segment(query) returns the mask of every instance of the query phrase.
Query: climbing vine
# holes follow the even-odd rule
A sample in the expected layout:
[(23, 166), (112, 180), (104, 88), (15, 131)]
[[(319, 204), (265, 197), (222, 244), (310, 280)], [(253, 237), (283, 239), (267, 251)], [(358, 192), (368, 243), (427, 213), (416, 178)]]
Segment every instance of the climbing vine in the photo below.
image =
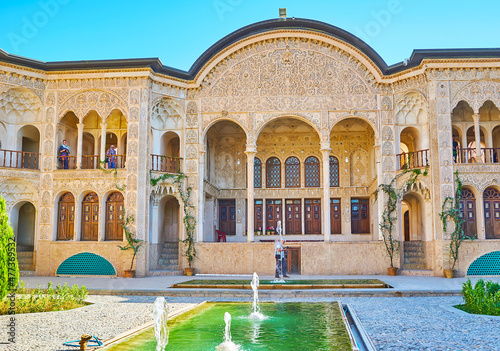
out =
[(105, 173), (108, 174), (114, 173), (113, 174), (115, 182), (114, 187), (120, 191), (124, 191), (126, 188), (126, 184), (124, 184), (121, 186), (118, 185), (118, 172), (116, 166), (114, 169), (110, 170), (106, 170), (102, 165), (103, 165), (107, 162), (105, 161), (99, 160), (99, 169)]
[(165, 181), (170, 180), (175, 187), (183, 204), (184, 216), (183, 221), (186, 231), (186, 238), (180, 241), (186, 245), (185, 256), (187, 257), (189, 268), (192, 268), (192, 262), (196, 256), (196, 249), (194, 245), (194, 235), (196, 227), (196, 219), (192, 214), (195, 208), (191, 203), (192, 187), (186, 187), (184, 191), (184, 181), (187, 180), (187, 176), (183, 174), (172, 174), (166, 173), (162, 174), (158, 177), (154, 177), (151, 170), (150, 173), (150, 185), (155, 186), (161, 181)]
[(450, 269), (453, 270), (458, 259), (459, 249), (464, 240), (474, 240), (474, 238), (465, 235), (463, 228), (463, 224), (465, 221), (462, 217), (460, 211), (460, 201), (462, 193), (462, 183), (456, 170), (455, 177), (456, 187), (454, 197), (446, 197), (443, 202), (442, 207), (442, 212), (439, 214), (442, 221), (443, 229), (443, 235), (447, 230), (448, 219), (454, 223), (454, 228), (450, 238), (450, 253), (449, 251), (451, 262)]
[(120, 223), (124, 231), (126, 240), (127, 240), (127, 245), (122, 247), (123, 246), (118, 245), (119, 248), (124, 251), (131, 249), (133, 250), (133, 256), (131, 262), (130, 270), (132, 270), (134, 261), (138, 251), (143, 242), (143, 240), (136, 238), (134, 233), (130, 230), (129, 225), (134, 223), (135, 219), (134, 215), (129, 215), (122, 221)]
[[(424, 170), (418, 169), (410, 169), (408, 165), (411, 163), (407, 162), (403, 171), (394, 177), (389, 184), (380, 184), (375, 193), (376, 198), (379, 192), (385, 193), (387, 197), (384, 210), (382, 214), (382, 219), (379, 225), (381, 232), (382, 232), (385, 248), (390, 260), (390, 267), (393, 268), (393, 260), (396, 253), (399, 252), (400, 243), (394, 235), (394, 229), (397, 219), (397, 205), (404, 194), (404, 192), (412, 186), (420, 175), (425, 176), (428, 174), (428, 163)], [(397, 188), (397, 180), (408, 173), (410, 174), (407, 180), (401, 187)]]

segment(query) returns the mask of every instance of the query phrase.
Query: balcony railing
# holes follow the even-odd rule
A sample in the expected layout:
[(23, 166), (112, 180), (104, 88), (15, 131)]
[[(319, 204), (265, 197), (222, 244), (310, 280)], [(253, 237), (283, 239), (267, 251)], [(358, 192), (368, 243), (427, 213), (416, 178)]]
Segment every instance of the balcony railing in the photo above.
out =
[(100, 156), (98, 155), (83, 155), (82, 158), (81, 168), (84, 169), (98, 169), (99, 167), (99, 160)]
[(500, 148), (481, 148), (481, 153), (478, 157), (476, 148), (458, 148), (454, 149), (453, 156), (455, 163), (483, 163), (496, 164), (500, 163)]
[(57, 167), (59, 169), (75, 169), (77, 168), (76, 164), (77, 165), (76, 161), (77, 157), (75, 156), (58, 156), (58, 160)]
[(180, 164), (181, 158), (177, 157), (160, 155), (156, 155), (152, 154), (152, 170), (155, 171), (171, 173), (180, 173), (181, 169)]
[(398, 162), (399, 170), (407, 168), (411, 169), (425, 167), (429, 164), (429, 150), (425, 149), (407, 153), (403, 153), (396, 155)]
[[(120, 169), (125, 168), (126, 164), (126, 155), (115, 155), (115, 168)], [(109, 168), (108, 166), (108, 162), (105, 163), (105, 168)], [(109, 157), (111, 156), (106, 156)]]
[(39, 170), (40, 153), (20, 151), (8, 150), (0, 149), (0, 167), (12, 168), (29, 169)]

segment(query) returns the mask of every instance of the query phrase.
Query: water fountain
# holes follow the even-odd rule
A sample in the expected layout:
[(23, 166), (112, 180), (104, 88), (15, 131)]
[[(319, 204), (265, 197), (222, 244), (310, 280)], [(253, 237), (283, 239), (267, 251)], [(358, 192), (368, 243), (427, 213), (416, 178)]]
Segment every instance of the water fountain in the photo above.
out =
[(253, 278), (251, 282), (251, 286), (253, 291), (253, 302), (252, 306), (253, 310), (249, 318), (253, 320), (257, 320), (260, 321), (265, 319), (266, 317), (260, 312), (260, 308), (258, 294), (259, 281), (259, 277), (255, 271), (253, 274)]
[(227, 312), (226, 311), (224, 315), (225, 327), (225, 333), (224, 342), (220, 344), (217, 348), (217, 350), (222, 351), (236, 351), (240, 350), (240, 346), (234, 343), (231, 339), (231, 314)]
[(168, 306), (166, 302), (164, 297), (158, 297), (155, 301), (153, 307), (152, 313), (151, 315), (154, 321), (154, 327), (155, 335), (157, 343), (156, 347), (156, 351), (164, 351), (168, 343), (169, 333), (169, 329), (167, 323), (168, 310)]

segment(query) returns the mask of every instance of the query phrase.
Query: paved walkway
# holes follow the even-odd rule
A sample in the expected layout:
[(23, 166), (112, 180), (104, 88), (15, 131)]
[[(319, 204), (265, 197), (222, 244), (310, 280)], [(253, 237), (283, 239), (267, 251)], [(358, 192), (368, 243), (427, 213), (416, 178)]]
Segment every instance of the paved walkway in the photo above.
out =
[[(174, 284), (194, 279), (247, 279), (251, 282), (251, 276), (245, 275), (243, 276), (196, 276), (192, 277), (180, 276), (133, 278), (64, 277), (21, 277), (27, 288), (35, 288), (40, 284), (43, 288), (51, 281), (54, 285), (67, 283), (69, 285), (77, 284), (86, 286), (93, 294), (121, 294), (132, 295), (153, 294), (165, 292), (177, 293), (177, 296), (187, 296), (180, 293), (187, 292), (198, 292), (204, 289), (168, 289)], [(355, 293), (376, 293), (378, 297), (384, 294), (394, 294), (399, 291), (405, 296), (417, 295), (421, 296), (430, 295), (441, 295), (458, 294), (467, 278), (455, 278), (451, 279), (436, 277), (404, 276), (390, 277), (392, 276), (372, 275), (360, 276), (356, 275), (350, 276), (301, 276), (291, 276), (292, 279), (379, 279), (392, 286), (395, 289), (324, 289), (333, 292), (341, 292), (345, 296), (350, 293), (354, 296), (362, 296)], [(486, 280), (492, 280), (500, 283), (500, 277), (482, 277)], [(273, 276), (261, 276), (260, 279), (273, 279)], [(470, 277), (473, 282), (477, 281), (481, 277)], [(210, 291), (219, 291), (225, 289), (210, 289)]]

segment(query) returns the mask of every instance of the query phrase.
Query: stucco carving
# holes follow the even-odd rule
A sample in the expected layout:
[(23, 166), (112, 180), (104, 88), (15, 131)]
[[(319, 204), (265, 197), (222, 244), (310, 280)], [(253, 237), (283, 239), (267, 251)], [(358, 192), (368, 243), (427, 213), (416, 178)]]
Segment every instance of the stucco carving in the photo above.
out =
[(500, 83), (493, 81), (481, 81), (479, 82), (473, 82), (467, 85), (457, 92), (455, 96), (453, 97), (451, 106), (454, 108), (459, 102), (463, 100), (468, 103), (477, 114), (482, 106), (487, 100), (491, 100), (497, 107), (500, 107)]
[(0, 184), (0, 194), (5, 198), (6, 204), (8, 209), (12, 208), (13, 205), (21, 201), (27, 201), (33, 203), (37, 208), (39, 193), (33, 184), (26, 180), (22, 179), (11, 178), (3, 180)]
[(384, 126), (382, 130), (382, 138), (385, 140), (392, 140), (394, 138), (393, 133), (393, 131), (391, 127), (389, 126)]

